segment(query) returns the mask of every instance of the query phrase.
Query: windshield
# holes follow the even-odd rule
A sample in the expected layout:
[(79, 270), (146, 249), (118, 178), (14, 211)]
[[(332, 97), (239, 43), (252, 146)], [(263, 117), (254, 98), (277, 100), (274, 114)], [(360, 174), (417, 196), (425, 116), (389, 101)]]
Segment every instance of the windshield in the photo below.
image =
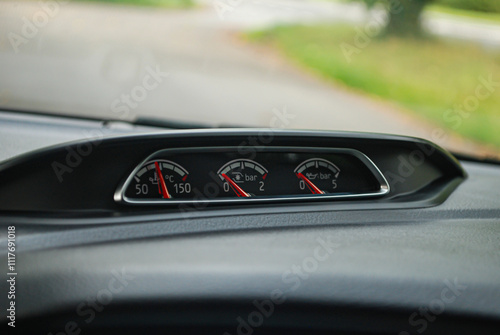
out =
[(17, 110), (95, 118), (132, 121), (142, 118), (152, 118), (223, 127), (232, 126), (377, 132), (415, 136), (430, 140), (455, 152), (478, 156), (498, 156), (500, 151), (500, 2), (496, 0), (308, 0), (212, 0), (2, 1), (0, 6), (0, 107), (4, 110)]

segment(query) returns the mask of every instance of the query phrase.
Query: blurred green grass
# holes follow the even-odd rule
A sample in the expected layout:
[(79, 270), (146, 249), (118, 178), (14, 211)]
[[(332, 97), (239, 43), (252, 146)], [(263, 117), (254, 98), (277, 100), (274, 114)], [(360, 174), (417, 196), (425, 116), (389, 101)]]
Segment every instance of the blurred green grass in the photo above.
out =
[[(305, 26), (279, 26), (265, 31), (250, 32), (246, 36), (249, 40), (276, 48), (299, 64), (327, 79), (393, 102), (430, 120), (441, 127), (484, 143), (492, 144), (500, 148), (500, 52), (486, 51), (475, 45), (431, 39), (427, 40), (408, 40), (396, 38), (384, 39), (373, 38), (366, 47), (358, 49), (360, 53), (353, 53), (349, 63), (341, 48), (342, 42), (355, 46), (356, 32), (354, 27), (346, 25), (327, 25)], [(490, 79), (499, 84), (487, 99), (482, 100), (476, 108), (461, 115), (453, 111), (454, 107), (474, 100), (476, 89), (481, 83), (480, 78)]]
[(82, 2), (94, 2), (109, 3), (126, 5), (149, 6), (168, 8), (187, 8), (192, 7), (195, 5), (193, 0), (76, 0)]

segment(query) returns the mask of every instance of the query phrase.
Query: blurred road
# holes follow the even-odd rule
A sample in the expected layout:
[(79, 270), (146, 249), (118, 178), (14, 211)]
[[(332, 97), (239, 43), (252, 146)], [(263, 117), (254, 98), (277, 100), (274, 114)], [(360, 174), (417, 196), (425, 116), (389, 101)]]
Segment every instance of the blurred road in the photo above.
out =
[[(304, 10), (303, 4), (293, 0), (271, 1), (241, 2), (223, 15), (209, 3), (206, 7), (194, 10), (174, 11), (128, 6), (123, 7), (79, 2), (60, 5), (52, 1), (53, 8), (42, 8), (39, 2), (0, 1), (0, 106), (113, 119), (121, 118), (131, 120), (138, 115), (208, 123), (214, 125), (230, 125), (385, 132), (430, 138), (432, 130), (430, 126), (390, 106), (322, 81), (295, 69), (273, 53), (248, 45), (235, 37), (234, 30), (258, 27), (285, 21), (318, 20), (335, 18), (355, 22), (363, 22), (367, 15), (363, 8), (355, 5), (341, 11), (334, 2), (330, 10), (320, 8), (330, 3), (316, 3)], [(448, 147), (459, 146), (463, 149), (474, 145), (460, 141), (440, 143)]]

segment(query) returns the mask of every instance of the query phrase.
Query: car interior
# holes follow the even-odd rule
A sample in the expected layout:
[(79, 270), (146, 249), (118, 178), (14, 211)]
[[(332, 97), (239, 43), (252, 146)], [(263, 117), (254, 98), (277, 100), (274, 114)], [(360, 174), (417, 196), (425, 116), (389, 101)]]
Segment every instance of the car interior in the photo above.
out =
[[(40, 34), (18, 47), (27, 49), (42, 40), (40, 49), (15, 53), (8, 42), (0, 50), (0, 58), (15, 55), (0, 67), (6, 73), (33, 52), (40, 67), (30, 73), (0, 76), (9, 98), (0, 100), (0, 238), (2, 334), (57, 335), (100, 334), (205, 334), (234, 335), (271, 334), (498, 334), (500, 329), (500, 162), (497, 155), (479, 155), (473, 150), (455, 150), (464, 141), (445, 147), (439, 133), (418, 137), (403, 128), (421, 122), (416, 119), (399, 128), (392, 127), (392, 106), (379, 113), (379, 124), (354, 113), (354, 121), (372, 128), (340, 126), (320, 113), (289, 103), (290, 114), (275, 111), (262, 122), (244, 121), (245, 111), (269, 103), (264, 96), (252, 95), (253, 82), (271, 95), (280, 93), (271, 89), (281, 65), (266, 73), (250, 66), (248, 83), (234, 75), (229, 84), (243, 93), (234, 99), (246, 106), (235, 110), (221, 98), (207, 98), (242, 64), (230, 63), (225, 74), (213, 75), (205, 90), (187, 85), (191, 80), (201, 85), (211, 67), (223, 58), (240, 59), (236, 49), (253, 48), (231, 40), (232, 52), (222, 49), (210, 60), (193, 49), (190, 57), (167, 52), (164, 57), (179, 57), (179, 62), (164, 79), (148, 67), (139, 86), (125, 86), (132, 97), (144, 91), (149, 95), (134, 116), (120, 117), (111, 106), (131, 107), (123, 100), (116, 104), (101, 97), (119, 97), (112, 85), (77, 81), (93, 75), (91, 70), (70, 73), (87, 60), (84, 48), (90, 42), (79, 35), (71, 47), (56, 43), (55, 31), (72, 29), (65, 20), (95, 10), (95, 21), (82, 29), (98, 39), (112, 31), (124, 29), (124, 38), (137, 47), (149, 47), (126, 26), (111, 26), (98, 15), (109, 12), (133, 25), (171, 18), (189, 38), (172, 38), (184, 52), (211, 36), (204, 24), (218, 24), (224, 32), (240, 23), (273, 21), (257, 9), (282, 16), (282, 6), (310, 6), (310, 18), (328, 16), (327, 8), (358, 10), (363, 4), (321, 0), (271, 2), (222, 2), (214, 9), (211, 1), (198, 1), (192, 9), (175, 9), (74, 1), (65, 6), (56, 0), (45, 3), (59, 10)], [(345, 93), (347, 102), (360, 92), (346, 93), (309, 73), (286, 72), (283, 80), (305, 85), (301, 95), (283, 83), (288, 97), (307, 103), (309, 88), (339, 99)], [(23, 7), (11, 1), (0, 4), (11, 21), (0, 24), (0, 31), (9, 32), (8, 24), (22, 24)], [(59, 74), (49, 63), (49, 48), (69, 53), (56, 61), (70, 78), (59, 82)], [(149, 91), (154, 78), (180, 90)], [(286, 123), (294, 117), (316, 119), (317, 127)], [(185, 102), (186, 108), (168, 108), (168, 98)], [(358, 106), (383, 104), (363, 95)], [(190, 15), (206, 35), (194, 40), (197, 25), (190, 26)], [(339, 119), (348, 118), (351, 110), (338, 104)], [(217, 18), (222, 9), (235, 16), (225, 21)], [(43, 2), (27, 2), (24, 6), (37, 9)], [(497, 154), (494, 144), (480, 146)], [(196, 77), (180, 70), (191, 67)], [(127, 67), (127, 61), (107, 66)], [(16, 86), (23, 75), (27, 85)], [(304, 7), (296, 7), (299, 19)]]

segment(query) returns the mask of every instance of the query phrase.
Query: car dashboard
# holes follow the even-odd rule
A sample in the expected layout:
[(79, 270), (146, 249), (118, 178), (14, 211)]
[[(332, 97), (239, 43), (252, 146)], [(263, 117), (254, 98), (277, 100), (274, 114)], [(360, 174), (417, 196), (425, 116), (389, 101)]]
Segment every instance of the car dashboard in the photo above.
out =
[[(6, 250), (14, 226), (17, 280), (15, 306), (16, 331), (33, 334), (78, 334), (195, 333), (234, 334), (423, 334), (484, 334), (497, 332), (500, 325), (500, 168), (496, 165), (458, 159), (430, 141), (400, 136), (362, 133), (269, 129), (219, 129), (173, 130), (117, 128), (102, 136), (65, 141), (57, 140), (47, 147), (24, 150), (0, 163), (0, 244)], [(72, 122), (71, 129), (102, 130), (102, 124)], [(45, 125), (32, 132), (33, 123), (25, 126), (34, 138), (47, 134)], [(0, 300), (3, 311), (8, 310), (11, 300), (6, 295)], [(2, 281), (1, 290), (8, 293), (8, 281)], [(9, 262), (5, 253), (0, 256), (3, 265)]]

